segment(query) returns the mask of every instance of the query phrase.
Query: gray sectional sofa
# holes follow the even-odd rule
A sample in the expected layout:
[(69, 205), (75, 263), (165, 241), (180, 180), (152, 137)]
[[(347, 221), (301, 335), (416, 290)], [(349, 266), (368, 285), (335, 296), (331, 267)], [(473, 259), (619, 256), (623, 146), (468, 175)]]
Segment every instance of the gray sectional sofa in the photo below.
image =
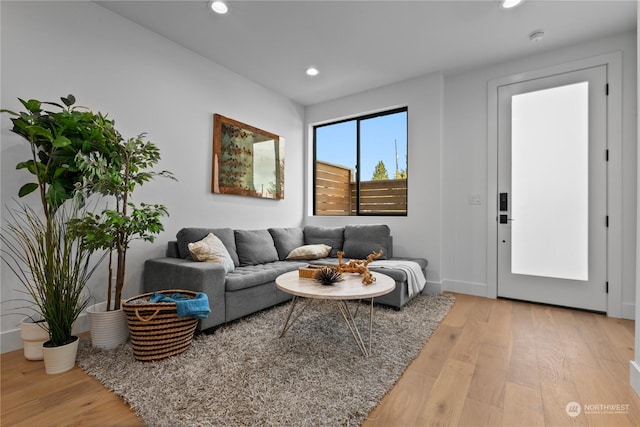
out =
[[(144, 292), (150, 292), (166, 289), (184, 289), (207, 293), (211, 310), (208, 318), (201, 320), (200, 329), (205, 330), (239, 318), (289, 300), (292, 296), (277, 289), (274, 280), (281, 274), (295, 270), (311, 263), (327, 265), (337, 264), (336, 252), (343, 251), (345, 262), (351, 259), (364, 259), (369, 254), (382, 248), (385, 252), (382, 258), (398, 260), (393, 257), (392, 239), (388, 225), (348, 225), (344, 227), (325, 227), (311, 226), (287, 228), (272, 228), (265, 230), (235, 230), (228, 228), (184, 228), (176, 234), (177, 240), (168, 242), (166, 257), (146, 260), (144, 269), (143, 278)], [(208, 262), (194, 261), (189, 250), (189, 243), (198, 242), (209, 234), (213, 233), (224, 245), (235, 265), (228, 273), (222, 265)], [(378, 303), (400, 308), (409, 301), (407, 274), (400, 269), (370, 268), (392, 277), (396, 282), (395, 291), (374, 299)], [(313, 244), (324, 244), (332, 247), (327, 257), (310, 260), (290, 260), (286, 257), (295, 248)], [(426, 275), (427, 260), (423, 258), (402, 258), (417, 262)]]

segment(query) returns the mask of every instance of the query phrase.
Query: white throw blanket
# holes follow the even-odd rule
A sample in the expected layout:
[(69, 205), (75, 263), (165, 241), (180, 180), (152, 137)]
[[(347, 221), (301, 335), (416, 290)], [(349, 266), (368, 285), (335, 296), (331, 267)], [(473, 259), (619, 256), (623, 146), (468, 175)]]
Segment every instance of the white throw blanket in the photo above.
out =
[(407, 276), (408, 294), (410, 298), (421, 292), (424, 288), (426, 284), (426, 279), (420, 266), (417, 262), (404, 260), (380, 260), (378, 261), (374, 261), (369, 264), (369, 267), (373, 267), (393, 269), (398, 269), (404, 271)]

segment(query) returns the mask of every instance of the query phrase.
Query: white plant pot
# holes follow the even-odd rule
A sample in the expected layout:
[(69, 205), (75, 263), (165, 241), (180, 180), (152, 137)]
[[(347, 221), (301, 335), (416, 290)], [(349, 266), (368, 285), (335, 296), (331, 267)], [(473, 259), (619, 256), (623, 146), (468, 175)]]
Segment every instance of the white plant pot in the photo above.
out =
[(74, 341), (66, 345), (54, 347), (47, 347), (45, 342), (42, 348), (43, 351), (45, 370), (47, 374), (56, 374), (65, 372), (73, 368), (75, 364), (79, 341), (78, 337), (74, 336)]
[(106, 311), (106, 302), (102, 302), (88, 307), (86, 311), (90, 322), (90, 326), (91, 342), (93, 347), (104, 349), (112, 349), (126, 342), (129, 335), (129, 331), (125, 314), (122, 309), (111, 311)]
[(23, 341), (23, 350), (25, 359), (34, 361), (43, 360), (43, 355), (42, 346), (49, 338), (47, 330), (46, 322), (34, 322), (28, 317), (21, 321), (20, 325), (21, 337)]

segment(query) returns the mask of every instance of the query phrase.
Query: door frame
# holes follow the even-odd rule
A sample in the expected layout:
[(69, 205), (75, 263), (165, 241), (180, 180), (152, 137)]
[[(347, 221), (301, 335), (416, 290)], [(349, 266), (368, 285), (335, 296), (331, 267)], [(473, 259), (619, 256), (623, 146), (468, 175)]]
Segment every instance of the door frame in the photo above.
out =
[(607, 80), (609, 84), (609, 93), (607, 99), (607, 145), (609, 156), (607, 167), (607, 208), (609, 219), (607, 246), (607, 259), (608, 281), (607, 315), (613, 317), (622, 317), (622, 89), (622, 52), (618, 51), (612, 53), (570, 62), (538, 70), (520, 73), (488, 81), (488, 154), (487, 165), (488, 175), (487, 198), (487, 278), (486, 297), (497, 299), (498, 277), (498, 226), (497, 222), (498, 210), (498, 88), (502, 86), (593, 67), (601, 65), (607, 65)]

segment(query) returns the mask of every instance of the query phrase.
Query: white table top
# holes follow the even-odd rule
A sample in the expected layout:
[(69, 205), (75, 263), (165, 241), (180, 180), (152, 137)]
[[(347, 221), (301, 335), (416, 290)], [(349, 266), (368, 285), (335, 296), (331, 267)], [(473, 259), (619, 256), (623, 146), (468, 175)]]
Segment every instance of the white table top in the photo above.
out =
[(363, 276), (359, 274), (349, 273), (342, 273), (344, 280), (333, 285), (323, 285), (311, 278), (300, 278), (297, 270), (283, 274), (276, 278), (276, 286), (281, 290), (290, 294), (302, 297), (320, 299), (333, 299), (338, 300), (361, 299), (366, 299), (371, 298), (389, 293), (394, 290), (396, 283), (392, 278), (383, 274), (376, 272), (371, 273), (377, 280), (369, 285), (363, 285), (362, 280)]

